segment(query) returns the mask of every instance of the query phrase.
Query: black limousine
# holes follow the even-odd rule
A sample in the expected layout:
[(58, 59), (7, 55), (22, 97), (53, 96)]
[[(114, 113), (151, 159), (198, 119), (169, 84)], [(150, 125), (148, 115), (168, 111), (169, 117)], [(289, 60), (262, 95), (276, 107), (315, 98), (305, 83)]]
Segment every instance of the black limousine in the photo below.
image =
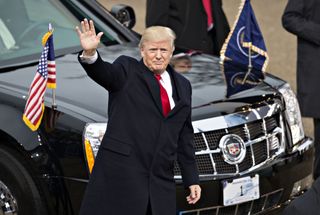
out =
[[(80, 49), (79, 41), (73, 28), (85, 17), (94, 20), (98, 31), (104, 32), (99, 52), (104, 60), (111, 61), (122, 54), (140, 58), (138, 47), (139, 35), (130, 29), (134, 24), (134, 14), (132, 9), (123, 5), (117, 6), (111, 12), (94, 0), (62, 0), (56, 1), (12, 0), (0, 2), (0, 202), (0, 214), (29, 215), (70, 215), (78, 214), (83, 194), (87, 184), (92, 166), (108, 121), (107, 114), (108, 95), (104, 89), (89, 79), (77, 60), (77, 53)], [(177, 164), (174, 169), (176, 183), (177, 211), (178, 215), (235, 214), (256, 214), (267, 213), (280, 208), (293, 198), (301, 194), (310, 186), (313, 158), (313, 140), (305, 136), (297, 100), (288, 83), (267, 73), (265, 80), (254, 88), (226, 97), (226, 86), (217, 57), (201, 54), (189, 56), (188, 71), (182, 70), (185, 77), (191, 81), (193, 90), (192, 105), (192, 118), (194, 129), (196, 156), (203, 193), (200, 202), (195, 205), (188, 205), (185, 199), (186, 191), (181, 182), (180, 168)], [(56, 108), (51, 107), (52, 93), (49, 89), (45, 95), (45, 112), (39, 129), (33, 133), (23, 122), (22, 117), (30, 84), (35, 74), (41, 51), (41, 38), (47, 30), (49, 21), (53, 25), (57, 75)]]

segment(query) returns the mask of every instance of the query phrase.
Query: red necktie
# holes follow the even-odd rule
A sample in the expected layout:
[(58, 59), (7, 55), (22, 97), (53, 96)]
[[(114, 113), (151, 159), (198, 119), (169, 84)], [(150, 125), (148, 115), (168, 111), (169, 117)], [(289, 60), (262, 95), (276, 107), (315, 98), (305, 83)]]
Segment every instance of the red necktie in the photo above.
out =
[(211, 9), (211, 0), (202, 0), (202, 1), (205, 11), (207, 15), (207, 29), (208, 31), (212, 29), (214, 22)]
[(163, 114), (165, 117), (167, 116), (171, 109), (169, 99), (167, 92), (160, 82), (161, 76), (157, 74), (155, 74), (155, 76), (157, 80), (160, 87), (160, 92), (161, 100), (162, 104)]

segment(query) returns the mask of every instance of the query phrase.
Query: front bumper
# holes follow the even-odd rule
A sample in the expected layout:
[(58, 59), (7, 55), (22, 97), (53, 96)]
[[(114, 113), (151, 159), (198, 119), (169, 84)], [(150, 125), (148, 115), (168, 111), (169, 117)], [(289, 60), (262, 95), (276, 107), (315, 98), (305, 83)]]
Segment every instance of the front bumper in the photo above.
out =
[[(308, 178), (312, 175), (313, 157), (314, 150), (312, 149), (313, 141), (307, 137), (296, 151), (295, 149), (294, 153), (278, 159), (269, 166), (267, 165), (255, 171), (241, 177), (258, 174), (259, 178), (260, 198), (252, 201), (245, 202), (240, 204), (229, 206), (223, 206), (223, 195), (222, 180), (214, 179), (201, 182), (202, 194), (201, 198), (196, 205), (188, 205), (184, 198), (188, 195), (188, 191), (184, 189), (182, 184), (177, 185), (177, 214), (182, 215), (202, 215), (213, 214), (218, 215), (222, 214), (226, 215), (251, 214), (265, 213), (283, 206), (293, 197), (292, 192), (295, 188), (295, 184), (304, 179)], [(308, 188), (307, 186), (299, 187), (300, 191), (295, 193), (296, 195)], [(236, 177), (227, 179), (233, 179), (238, 177)]]

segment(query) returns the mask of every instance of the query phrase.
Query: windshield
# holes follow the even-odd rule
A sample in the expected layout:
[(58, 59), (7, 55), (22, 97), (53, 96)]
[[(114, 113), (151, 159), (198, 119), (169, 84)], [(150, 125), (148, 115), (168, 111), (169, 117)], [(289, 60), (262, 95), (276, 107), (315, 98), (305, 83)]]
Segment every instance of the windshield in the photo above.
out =
[[(59, 1), (37, 0), (0, 0), (0, 67), (2, 68), (7, 65), (23, 64), (28, 61), (33, 61), (39, 59), (42, 50), (41, 41), (43, 35), (47, 32), (49, 23), (51, 23), (54, 29), (53, 37), (54, 39), (54, 45), (56, 54), (61, 50), (70, 49), (74, 52), (78, 50), (79, 45), (79, 40), (75, 31), (75, 26), (80, 24), (78, 18), (73, 14)], [(102, 39), (104, 43), (107, 39), (111, 44), (115, 39), (109, 35), (103, 37)]]

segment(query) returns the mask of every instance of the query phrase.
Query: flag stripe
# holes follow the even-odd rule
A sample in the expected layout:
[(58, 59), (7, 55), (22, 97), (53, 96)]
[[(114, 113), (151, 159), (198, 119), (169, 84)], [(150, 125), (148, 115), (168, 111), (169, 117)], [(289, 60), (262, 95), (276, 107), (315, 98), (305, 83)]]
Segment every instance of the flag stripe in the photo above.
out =
[(31, 121), (32, 122), (35, 124), (36, 124), (39, 118), (42, 113), (42, 108), (41, 110), (42, 103), (39, 103), (39, 106), (35, 114), (32, 116)]
[(37, 88), (33, 88), (32, 91), (29, 96), (26, 110), (28, 110), (28, 106), (32, 106), (35, 101), (35, 99), (39, 99), (39, 95), (44, 88), (45, 90), (45, 81), (46, 80), (42, 79), (38, 82)]
[(41, 74), (40, 76), (37, 72), (36, 75), (33, 81), (29, 90), (29, 97), (27, 101), (26, 107), (28, 107), (29, 103), (31, 100), (30, 98), (32, 95), (36, 85), (39, 83), (39, 79), (41, 78)]
[(41, 98), (42, 98), (45, 92), (46, 88), (46, 84), (45, 81), (42, 87), (41, 87), (37, 93), (38, 94), (33, 95), (32, 101), (31, 101), (29, 106), (27, 110), (26, 111), (26, 115), (29, 117), (33, 116), (31, 115), (29, 114), (33, 114), (35, 110), (35, 107), (39, 108), (39, 105), (36, 104), (41, 104), (42, 102)]
[(44, 36), (42, 41), (44, 46), (39, 62), (36, 74), (31, 84), (29, 91), (29, 95), (26, 104), (23, 116), (23, 120), (30, 129), (34, 131), (39, 127), (43, 115), (44, 109), (44, 96), (46, 89), (50, 85), (51, 88), (55, 88), (56, 78), (56, 67), (54, 59), (54, 54), (53, 39), (52, 32), (47, 32)]

